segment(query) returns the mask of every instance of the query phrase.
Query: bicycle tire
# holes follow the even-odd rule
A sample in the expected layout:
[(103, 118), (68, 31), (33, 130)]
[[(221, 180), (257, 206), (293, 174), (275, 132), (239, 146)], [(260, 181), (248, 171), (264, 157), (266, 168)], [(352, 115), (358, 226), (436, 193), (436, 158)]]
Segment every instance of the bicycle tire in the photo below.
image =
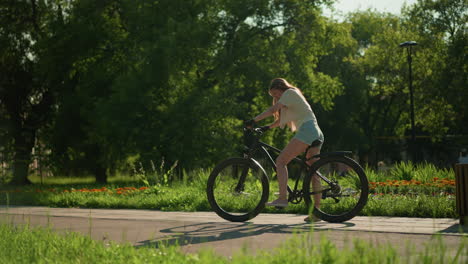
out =
[[(214, 212), (221, 217), (226, 220), (234, 222), (243, 222), (251, 219), (258, 215), (264, 207), (269, 195), (269, 180), (264, 170), (259, 163), (252, 159), (242, 158), (230, 158), (219, 163), (212, 171), (208, 179), (206, 192), (209, 203)], [(245, 173), (245, 180), (240, 184), (240, 179)], [(238, 189), (241, 184), (242, 188)]]
[(357, 162), (350, 158), (345, 156), (329, 156), (320, 159), (312, 165), (311, 169), (304, 181), (303, 188), (304, 199), (310, 212), (312, 205), (313, 195), (309, 194), (313, 191), (312, 182), (313, 175), (318, 172), (337, 183), (336, 187), (332, 189), (331, 185), (325, 184), (325, 181), (320, 180), (320, 190), (324, 190), (320, 194), (321, 196), (319, 209), (314, 205), (312, 213), (319, 218), (327, 222), (338, 223), (344, 222), (353, 218), (363, 209), (368, 200), (369, 188), (368, 180), (363, 169)]

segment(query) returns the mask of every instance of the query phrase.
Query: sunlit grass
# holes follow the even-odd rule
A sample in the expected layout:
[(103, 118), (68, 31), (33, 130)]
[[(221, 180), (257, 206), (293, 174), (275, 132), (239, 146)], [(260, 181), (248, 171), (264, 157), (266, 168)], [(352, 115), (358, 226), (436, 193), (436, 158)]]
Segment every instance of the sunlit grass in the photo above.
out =
[(384, 169), (380, 168), (377, 170), (368, 167), (364, 167), (365, 172), (369, 182), (384, 182), (388, 180), (395, 180), (399, 181), (406, 180), (408, 181), (413, 180), (423, 182), (431, 182), (433, 178), (446, 179), (452, 180), (456, 178), (453, 169), (441, 168), (436, 168), (433, 164), (427, 163), (415, 164), (410, 161), (407, 162), (400, 162), (390, 167)]
[[(43, 184), (36, 184), (24, 187), (6, 186), (0, 186), (0, 204), (49, 206), (54, 207), (114, 208), (147, 209), (170, 211), (212, 211), (206, 197), (206, 185), (210, 170), (205, 168), (188, 172), (184, 172), (181, 178), (168, 182), (163, 180), (169, 176), (156, 173), (133, 176), (123, 175), (110, 178), (107, 184), (94, 184), (94, 178), (88, 177), (69, 178), (65, 177), (51, 177), (43, 179)], [(402, 179), (409, 176), (398, 176), (394, 173), (387, 172), (384, 174), (366, 168), (366, 172), (370, 179), (370, 193), (368, 202), (359, 215), (370, 216), (389, 216), (457, 218), (455, 206), (453, 171), (439, 170), (432, 166), (399, 165), (395, 171), (407, 171), (411, 168), (417, 171), (410, 175), (420, 175), (418, 180), (413, 179), (407, 180)], [(285, 209), (280, 210), (268, 207), (261, 212), (278, 213), (292, 213), (305, 214), (309, 213), (302, 200), (299, 204), (291, 204)], [(245, 202), (238, 202), (229, 192), (223, 201), (223, 208), (233, 211), (242, 211), (247, 206), (254, 206)], [(270, 193), (269, 200), (274, 200), (278, 191), (277, 179), (274, 177), (270, 179)], [(292, 177), (288, 182), (292, 188), (296, 182)], [(41, 178), (33, 177), (33, 181), (37, 182)], [(302, 188), (302, 181), (298, 188)]]
[(70, 232), (65, 235), (58, 235), (51, 230), (43, 228), (13, 227), (8, 225), (0, 224), (0, 236), (3, 238), (0, 241), (0, 263), (190, 263), (192, 256), (183, 254), (175, 247), (162, 247), (159, 249), (136, 249), (129, 244), (118, 244), (110, 242), (108, 246), (93, 240), (89, 237)]
[(134, 247), (130, 244), (119, 244), (112, 242), (103, 242), (92, 240), (90, 237), (70, 232), (60, 235), (47, 228), (33, 228), (26, 226), (13, 226), (0, 223), (0, 257), (0, 263), (133, 263), (202, 263), (206, 264), (231, 263), (351, 263), (464, 263), (468, 260), (468, 249), (466, 239), (462, 239), (459, 245), (448, 254), (446, 245), (440, 240), (434, 239), (425, 244), (420, 251), (408, 246), (404, 254), (400, 254), (396, 247), (389, 244), (377, 245), (368, 241), (357, 239), (346, 241), (340, 248), (323, 235), (318, 242), (312, 237), (317, 235), (313, 231), (295, 235), (277, 248), (259, 251), (255, 254), (249, 253), (249, 248), (245, 247), (232, 255), (232, 257), (223, 257), (210, 250), (199, 251), (193, 254), (184, 254), (179, 246), (175, 245), (169, 246), (161, 243), (146, 247)]
[[(0, 204), (21, 205), (29, 205), (59, 207), (109, 208), (152, 209), (167, 211), (212, 211), (207, 200), (204, 186), (194, 184), (176, 184), (145, 189), (145, 186), (137, 185), (133, 187), (115, 185), (106, 187), (105, 191), (93, 192), (90, 185), (84, 192), (82, 185), (75, 187), (73, 192), (69, 186), (49, 186), (39, 190), (36, 186), (24, 188), (18, 193), (15, 188), (0, 192)], [(454, 196), (448, 196), (443, 194), (431, 195), (371, 194), (367, 204), (359, 215), (372, 216), (432, 217), (443, 218), (457, 218)], [(271, 207), (266, 207), (262, 212), (277, 213), (292, 213), (307, 214), (308, 212), (303, 201), (298, 204), (291, 204), (287, 208), (279, 210)], [(245, 207), (245, 203), (239, 203), (229, 195), (225, 201), (225, 207), (231, 211), (241, 211)], [(269, 199), (271, 200), (275, 198), (273, 190)], [(127, 187), (128, 191), (118, 191), (124, 187)], [(101, 186), (96, 186), (97, 190), (102, 190)]]
[[(50, 177), (42, 177), (39, 175), (35, 174), (28, 177), (28, 178), (33, 184), (40, 185), (40, 184), (47, 185), (53, 185), (88, 184), (95, 184), (95, 177), (91, 176), (62, 177), (58, 176)], [(136, 176), (122, 175), (117, 175), (108, 178), (108, 183), (130, 183), (134, 182), (135, 183), (140, 181)]]

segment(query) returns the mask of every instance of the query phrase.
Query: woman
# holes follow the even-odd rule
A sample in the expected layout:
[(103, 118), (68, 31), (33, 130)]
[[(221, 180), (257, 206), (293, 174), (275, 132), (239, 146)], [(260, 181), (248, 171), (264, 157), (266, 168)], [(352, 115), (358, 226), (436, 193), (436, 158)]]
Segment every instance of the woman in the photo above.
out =
[[(275, 78), (271, 83), (269, 93), (273, 98), (273, 105), (268, 109), (247, 123), (253, 124), (272, 115), (276, 118), (274, 123), (268, 126), (262, 127), (265, 130), (280, 126), (282, 129), (286, 124), (296, 134), (276, 159), (276, 169), (279, 185), (279, 198), (271, 202), (266, 203), (267, 206), (284, 207), (288, 206), (287, 191), (288, 172), (287, 167), (288, 163), (294, 158), (307, 150), (306, 157), (307, 159), (319, 153), (324, 140), (324, 136), (318, 124), (315, 116), (310, 106), (299, 89), (293, 86), (284, 79), (280, 78)], [(321, 185), (318, 177), (314, 175), (312, 182), (315, 191)], [(318, 194), (314, 196), (314, 202), (316, 207), (320, 206), (321, 195)], [(311, 166), (317, 159), (312, 159), (307, 162)], [(310, 221), (309, 217), (303, 220)]]

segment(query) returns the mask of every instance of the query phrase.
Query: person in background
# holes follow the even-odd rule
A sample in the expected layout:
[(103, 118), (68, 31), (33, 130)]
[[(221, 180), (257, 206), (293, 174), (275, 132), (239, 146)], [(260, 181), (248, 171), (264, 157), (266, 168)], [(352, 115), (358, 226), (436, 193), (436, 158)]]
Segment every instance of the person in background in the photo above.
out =
[(467, 149), (465, 148), (463, 148), (460, 153), (460, 155), (458, 159), (458, 163), (461, 164), (468, 164), (468, 156)]

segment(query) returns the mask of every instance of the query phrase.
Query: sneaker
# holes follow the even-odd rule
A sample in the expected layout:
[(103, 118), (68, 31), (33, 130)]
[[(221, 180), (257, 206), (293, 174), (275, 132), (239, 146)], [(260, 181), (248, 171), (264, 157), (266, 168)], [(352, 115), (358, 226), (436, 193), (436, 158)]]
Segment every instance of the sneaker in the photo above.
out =
[(268, 202), (264, 205), (269, 206), (279, 207), (283, 208), (288, 206), (288, 201), (286, 200), (281, 200), (277, 199), (277, 200), (270, 202)]
[(314, 215), (310, 216), (308, 216), (303, 220), (308, 223), (313, 223), (322, 221), (322, 220)]

